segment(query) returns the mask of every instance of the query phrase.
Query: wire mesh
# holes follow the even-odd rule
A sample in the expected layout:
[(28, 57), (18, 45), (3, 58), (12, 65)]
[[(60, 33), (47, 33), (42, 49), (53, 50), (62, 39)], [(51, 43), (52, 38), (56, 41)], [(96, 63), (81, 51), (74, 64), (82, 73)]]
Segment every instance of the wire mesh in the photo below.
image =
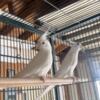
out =
[[(0, 23), (0, 41), (0, 78), (10, 78), (14, 77), (17, 73), (22, 71), (26, 66), (34, 57), (37, 53), (37, 51), (32, 47), (35, 47), (35, 42), (39, 36), (35, 33), (32, 33), (25, 30), (21, 28), (19, 28), (5, 24), (1, 22)], [(46, 87), (38, 86), (29, 86), (31, 87), (14, 88), (7, 88), (3, 90), (0, 90), (0, 100), (34, 100), (34, 98), (41, 93), (42, 93), (45, 88)], [(53, 93), (51, 92), (49, 92), (44, 98), (43, 100), (53, 100)], [(4, 27), (6, 27), (5, 29), (4, 31)], [(11, 27), (11, 31), (10, 29)]]
[[(86, 78), (89, 80), (86, 82), (78, 83), (70, 84), (72, 85), (62, 86), (64, 89), (65, 90), (63, 95), (65, 96), (64, 100), (99, 100), (100, 98), (100, 22), (100, 15), (98, 15), (94, 17), (85, 21), (78, 23), (67, 28), (54, 36), (58, 37), (61, 40), (65, 41), (69, 40), (77, 42), (82, 44), (84, 48), (84, 50), (80, 52), (79, 57), (78, 64), (74, 72), (75, 76), (78, 77), (82, 78)], [(67, 48), (63, 50), (58, 56), (62, 61), (66, 53), (68, 48)], [(61, 44), (60, 42), (59, 44)]]
[[(61, 92), (59, 92), (59, 100), (99, 100), (100, 98), (100, 80), (99, 82), (100, 76), (100, 49), (100, 15), (97, 16), (86, 21), (80, 23), (69, 28), (57, 34), (55, 34), (54, 39), (54, 47), (56, 55), (58, 59), (57, 61), (55, 58), (56, 66), (58, 67), (64, 58), (67, 53), (70, 49), (70, 48), (65, 41), (70, 40), (81, 43), (84, 47), (84, 51), (81, 51), (79, 55), (79, 62), (75, 70), (75, 76), (82, 78), (87, 78), (88, 82), (75, 83), (68, 85), (61, 86), (57, 89)], [(27, 64), (29, 63), (37, 53), (37, 51), (31, 48), (35, 47), (35, 43), (34, 42), (37, 38), (38, 37), (36, 33), (33, 34), (21, 28), (17, 28), (3, 23), (0, 23), (0, 31), (1, 29), (0, 36), (0, 77), (5, 78), (9, 77), (10, 78), (11, 78), (16, 74), (24, 69)], [(2, 91), (0, 89), (0, 100), (34, 100), (34, 98), (44, 91), (45, 87), (38, 86), (38, 87), (33, 86), (35, 87), (30, 86), (32, 87), (13, 88), (9, 88), (5, 89)], [(41, 99), (43, 100), (55, 100), (54, 98), (54, 94), (51, 90), (46, 96)], [(5, 25), (6, 26), (6, 30), (2, 29)]]

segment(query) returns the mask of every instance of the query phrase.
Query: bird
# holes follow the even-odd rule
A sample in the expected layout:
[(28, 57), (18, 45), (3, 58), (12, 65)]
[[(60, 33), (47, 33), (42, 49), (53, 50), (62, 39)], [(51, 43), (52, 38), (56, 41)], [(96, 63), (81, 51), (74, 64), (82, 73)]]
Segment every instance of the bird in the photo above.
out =
[(46, 76), (49, 71), (51, 68), (53, 60), (52, 53), (52, 48), (50, 43), (48, 39), (48, 32), (50, 31), (46, 31), (37, 41), (36, 44), (36, 48), (38, 51), (38, 53), (36, 55), (29, 63), (23, 70), (16, 75), (15, 76), (14, 78), (38, 78), (38, 77), (44, 80), (45, 80), (47, 76)]
[[(70, 49), (66, 55), (65, 56), (62, 62), (61, 66), (54, 76), (54, 78), (58, 78), (58, 79), (62, 78), (67, 79), (68, 78), (72, 78), (74, 80), (75, 79), (74, 72), (75, 69), (78, 63), (78, 57), (79, 53), (82, 48), (82, 45), (74, 43), (75, 44), (72, 44)], [(35, 100), (39, 100), (47, 93), (53, 88), (55, 87), (55, 85), (51, 85), (47, 87), (42, 94), (39, 95), (41, 96), (36, 97)]]

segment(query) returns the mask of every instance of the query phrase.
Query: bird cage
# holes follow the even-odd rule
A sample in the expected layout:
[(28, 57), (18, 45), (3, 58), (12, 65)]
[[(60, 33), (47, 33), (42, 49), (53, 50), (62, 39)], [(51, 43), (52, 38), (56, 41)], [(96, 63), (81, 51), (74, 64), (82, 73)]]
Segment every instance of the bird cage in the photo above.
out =
[[(52, 34), (50, 40), (53, 50), (53, 54), (54, 60), (52, 68), (52, 70), (48, 73), (55, 74), (57, 69), (59, 69), (59, 67), (65, 56), (68, 52), (70, 50), (70, 46), (68, 45), (67, 41), (73, 41), (82, 44), (83, 48), (79, 54), (78, 60), (78, 64), (74, 72), (75, 76), (81, 79), (86, 79), (86, 81), (75, 82), (58, 86), (48, 92), (41, 100), (99, 100), (100, 98), (100, 80), (99, 82), (100, 74), (100, 60), (99, 62), (100, 56), (100, 14), (99, 14), (89, 18), (81, 21), (65, 28), (61, 30), (53, 32), (53, 36)], [(38, 52), (34, 49), (35, 45), (35, 41), (37, 40), (40, 34), (36, 34), (41, 32), (33, 27), (28, 23), (27, 23), (22, 20), (17, 18), (13, 18), (13, 20), (12, 20), (7, 17), (12, 17), (8, 14), (7, 16), (6, 14), (2, 16), (4, 17), (0, 17), (2, 19), (0, 23), (0, 73), (0, 77), (2, 81), (7, 78), (8, 79), (12, 79), (17, 73), (22, 71), (31, 60), (35, 57)], [(5, 87), (0, 89), (0, 100), (33, 100), (43, 92), (47, 86), (37, 86), (31, 85), (33, 86), (10, 87)], [(14, 20), (16, 20), (16, 26)], [(9, 25), (9, 23), (11, 24), (13, 25)], [(5, 22), (6, 19), (6, 24)]]
[[(88, 79), (88, 81), (86, 82), (75, 83), (68, 85), (61, 86), (62, 88), (63, 89), (60, 89), (61, 96), (62, 95), (60, 99), (57, 100), (61, 100), (62, 97), (65, 100), (99, 100), (100, 98), (100, 80), (99, 82), (100, 76), (100, 60), (99, 62), (100, 56), (100, 30), (99, 32), (100, 26), (100, 14), (99, 14), (97, 15), (96, 15), (87, 19), (81, 21), (65, 28), (63, 30), (59, 30), (55, 36), (59, 38), (57, 39), (63, 40), (64, 42), (69, 40), (80, 43), (83, 45), (83, 50), (79, 53), (79, 57), (78, 64), (76, 68), (74, 73), (76, 77), (79, 77), (83, 79)], [(68, 51), (68, 49), (63, 43), (63, 47), (65, 47), (59, 54), (60, 59), (63, 60), (63, 59), (65, 55)]]

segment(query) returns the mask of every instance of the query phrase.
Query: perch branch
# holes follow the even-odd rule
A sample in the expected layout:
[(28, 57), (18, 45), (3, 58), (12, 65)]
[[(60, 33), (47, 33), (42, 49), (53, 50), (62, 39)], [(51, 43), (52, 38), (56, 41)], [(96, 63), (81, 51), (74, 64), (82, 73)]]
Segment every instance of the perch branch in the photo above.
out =
[[(55, 78), (50, 79), (46, 79), (45, 82), (39, 79), (26, 79), (14, 78), (8, 79), (10, 78), (0, 78), (0, 89), (6, 88), (17, 87), (32, 86), (38, 86), (42, 85), (40, 86), (49, 85), (63, 85), (72, 84), (73, 82), (73, 79), (70, 78), (66, 79), (53, 79)], [(89, 80), (87, 79), (76, 79), (74, 82), (75, 83), (83, 82), (87, 82)]]

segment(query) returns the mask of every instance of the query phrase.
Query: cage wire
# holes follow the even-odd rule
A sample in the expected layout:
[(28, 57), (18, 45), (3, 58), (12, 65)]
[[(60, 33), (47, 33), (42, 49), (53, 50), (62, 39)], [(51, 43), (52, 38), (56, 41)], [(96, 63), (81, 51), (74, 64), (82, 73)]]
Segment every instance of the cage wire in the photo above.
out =
[[(55, 92), (55, 90), (51, 90), (48, 94), (41, 99), (42, 100), (99, 100), (100, 98), (100, 48), (100, 15), (96, 16), (91, 18), (80, 22), (65, 29), (57, 33), (55, 32), (54, 38), (56, 38), (52, 40), (55, 40), (52, 46), (54, 47), (54, 52), (56, 56), (56, 59), (54, 59), (55, 65), (58, 68), (64, 57), (70, 49), (66, 42), (67, 40), (71, 40), (82, 44), (84, 48), (84, 50), (80, 52), (78, 64), (74, 72), (76, 77), (85, 78), (89, 80), (87, 82), (75, 83), (67, 85), (59, 86), (58, 88), (58, 85)], [(1, 29), (0, 36), (0, 77), (3, 78), (11, 78), (19, 72), (23, 70), (28, 63), (32, 60), (37, 53), (37, 51), (32, 47), (35, 47), (35, 40), (37, 40), (38, 36), (36, 33), (32, 33), (21, 28), (16, 27), (0, 22), (0, 31)], [(46, 87), (40, 86), (29, 86), (31, 87), (13, 88), (8, 88), (1, 90), (0, 91), (0, 100), (35, 100), (33, 99), (39, 95), (39, 94), (43, 92)], [(55, 95), (55, 93), (56, 92), (59, 94)]]
[[(35, 47), (35, 42), (39, 36), (35, 33), (34, 34), (21, 28), (18, 28), (1, 22), (0, 23), (1, 30), (0, 35), (0, 78), (11, 78), (15, 76), (18, 72), (22, 71), (25, 67), (34, 57), (37, 53), (37, 51), (32, 47)], [(36, 86), (32, 86), (30, 87), (14, 88), (7, 88), (2, 91), (1, 89), (0, 92), (0, 100), (32, 100), (41, 93), (42, 93), (45, 88), (46, 87)], [(52, 99), (52, 92), (49, 92), (47, 96), (46, 94), (45, 98), (44, 96), (45, 100), (46, 100), (51, 97)], [(4, 30), (5, 27), (6, 30)], [(2, 28), (3, 25), (3, 29)]]
[[(84, 50), (80, 52), (79, 57), (79, 61), (77, 66), (75, 70), (75, 76), (83, 78), (87, 78), (89, 80), (86, 82), (79, 83), (63, 86), (61, 87), (63, 88), (62, 91), (64, 92), (62, 97), (64, 97), (64, 100), (99, 100), (100, 98), (100, 60), (99, 62), (100, 58), (100, 15), (98, 15), (96, 16), (91, 18), (87, 20), (82, 21), (76, 24), (66, 28), (66, 29), (58, 33), (56, 36), (60, 39), (65, 40), (63, 41), (71, 40), (82, 44), (84, 48)], [(67, 51), (65, 49), (58, 55), (60, 59), (63, 59)], [(67, 47), (66, 49), (68, 49)]]

